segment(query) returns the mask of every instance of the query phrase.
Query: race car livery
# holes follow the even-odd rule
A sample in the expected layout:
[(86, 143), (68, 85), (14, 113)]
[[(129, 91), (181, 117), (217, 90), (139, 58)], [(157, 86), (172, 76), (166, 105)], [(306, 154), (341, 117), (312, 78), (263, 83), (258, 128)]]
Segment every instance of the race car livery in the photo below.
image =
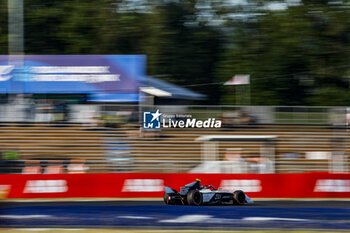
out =
[(202, 186), (200, 181), (198, 178), (196, 181), (181, 187), (180, 193), (176, 190), (169, 187), (164, 187), (165, 192), (164, 195), (164, 202), (169, 205), (193, 205), (197, 206), (201, 205), (218, 204), (216, 205), (226, 204), (230, 204), (241, 205), (250, 203), (254, 202), (241, 190), (237, 190), (233, 192), (220, 190), (217, 189), (211, 185), (206, 185)]

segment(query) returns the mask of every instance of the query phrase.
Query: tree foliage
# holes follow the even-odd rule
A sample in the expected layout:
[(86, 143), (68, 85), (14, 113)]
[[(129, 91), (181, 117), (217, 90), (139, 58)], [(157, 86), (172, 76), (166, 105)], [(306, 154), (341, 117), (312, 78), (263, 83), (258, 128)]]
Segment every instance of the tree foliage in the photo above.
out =
[(7, 5), (7, 1), (5, 0), (0, 0), (0, 53), (5, 53), (6, 55), (8, 48), (8, 30), (7, 26), (8, 22)]
[[(324, 94), (326, 99), (328, 91), (318, 91), (330, 86), (335, 90), (339, 90), (338, 95), (343, 94), (348, 89), (349, 53), (350, 31), (349, 10), (341, 6), (330, 6), (326, 4), (309, 5), (290, 7), (283, 11), (269, 11), (255, 20), (242, 23), (233, 34), (230, 48), (225, 51), (218, 67), (218, 73), (221, 77), (229, 75), (229, 72), (252, 74), (253, 104), (296, 105), (304, 104), (323, 105), (322, 98), (309, 98), (315, 95)], [(343, 97), (343, 101), (337, 101), (337, 104), (350, 104), (350, 100)]]
[[(350, 6), (348, 2), (341, 3), (322, 0), (308, 0), (277, 10), (268, 9), (270, 1), (255, 0), (241, 1), (215, 0), (146, 0), (142, 1), (122, 0), (24, 0), (25, 12), (24, 26), (25, 30), (25, 54), (146, 54), (148, 58), (148, 74), (189, 88), (207, 95), (209, 104), (236, 104), (236, 87), (226, 87), (222, 84), (236, 74), (249, 74), (251, 78), (250, 90), (251, 96), (251, 104), (274, 105), (349, 105), (350, 101), (348, 97), (350, 37)], [(0, 53), (7, 54), (7, 12), (6, 1), (0, 0)], [(280, 7), (287, 3), (280, 2)]]

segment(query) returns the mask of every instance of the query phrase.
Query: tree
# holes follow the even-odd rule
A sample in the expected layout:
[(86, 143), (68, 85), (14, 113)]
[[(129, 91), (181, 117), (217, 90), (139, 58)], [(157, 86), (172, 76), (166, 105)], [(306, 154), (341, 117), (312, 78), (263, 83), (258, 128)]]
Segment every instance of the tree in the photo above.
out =
[[(257, 16), (255, 21), (242, 22), (233, 33), (230, 47), (224, 53), (218, 67), (218, 79), (222, 80), (238, 73), (251, 74), (252, 82), (253, 104), (294, 105), (302, 105), (307, 104), (322, 105), (322, 102), (317, 102), (315, 98), (308, 98), (316, 93), (313, 89), (332, 85), (340, 90), (344, 87), (349, 69), (349, 30), (350, 25), (349, 10), (341, 7), (324, 5), (303, 5), (289, 8), (283, 11), (267, 11), (263, 16)], [(313, 82), (313, 86), (304, 85), (304, 79)], [(342, 95), (341, 91), (337, 94)]]
[[(271, 1), (251, 0), (234, 5), (231, 1), (221, 0), (187, 0), (171, 1), (147, 0), (143, 1), (121, 0), (82, 0), (60, 1), (31, 0), (25, 2), (25, 53), (30, 54), (146, 54), (148, 58), (148, 74), (192, 89), (209, 96), (206, 103), (215, 104), (219, 103), (234, 104), (234, 90), (221, 85), (235, 74), (251, 74), (251, 104), (292, 105), (322, 105), (320, 94), (332, 93), (340, 95), (347, 90), (349, 70), (350, 11), (345, 4), (331, 3), (315, 0), (309, 0), (297, 6), (291, 6), (286, 9), (272, 11), (265, 9)], [(7, 8), (2, 6), (0, 18), (0, 50), (7, 53)], [(329, 87), (340, 92), (324, 91)]]
[(187, 86), (192, 89), (204, 94), (208, 94), (208, 103), (217, 103), (220, 89), (218, 88), (207, 88), (207, 86), (202, 86), (203, 83), (210, 83), (214, 82), (215, 64), (222, 44), (221, 37), (221, 31), (214, 27), (212, 27), (205, 21), (197, 19), (200, 14), (200, 9), (197, 7), (198, 1), (172, 1), (156, 6), (153, 14), (162, 20), (152, 26), (163, 28), (159, 31), (154, 31), (150, 37), (150, 41), (154, 42), (154, 50), (147, 50), (147, 55), (149, 55), (150, 64), (149, 68), (150, 74), (160, 77), (183, 86)]
[(54, 0), (50, 1), (36, 0), (31, 1), (24, 1), (24, 49), (26, 54), (65, 54), (65, 46), (64, 42), (60, 36), (60, 26), (62, 23), (65, 16), (65, 8), (64, 1)]
[(0, 54), (7, 54), (8, 52), (8, 23), (7, 4), (7, 0), (0, 0)]

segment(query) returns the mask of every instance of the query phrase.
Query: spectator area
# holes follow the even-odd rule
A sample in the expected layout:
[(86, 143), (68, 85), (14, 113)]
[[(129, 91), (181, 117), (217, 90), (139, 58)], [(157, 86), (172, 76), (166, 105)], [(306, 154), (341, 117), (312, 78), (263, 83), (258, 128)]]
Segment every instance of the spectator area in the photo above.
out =
[[(89, 168), (88, 172), (189, 172), (202, 163), (202, 143), (194, 139), (204, 135), (274, 135), (278, 138), (274, 141), (276, 160), (275, 169), (277, 173), (289, 173), (315, 171), (330, 171), (329, 156), (333, 153), (345, 153), (344, 168), (349, 172), (349, 133), (347, 129), (333, 128), (326, 126), (285, 126), (281, 125), (247, 126), (228, 129), (164, 129), (159, 132), (146, 133), (141, 131), (136, 127), (127, 126), (117, 129), (95, 129), (80, 125), (68, 125), (64, 127), (58, 127), (54, 125), (36, 124), (3, 124), (0, 128), (0, 147), (2, 152), (11, 151), (17, 151), (18, 159), (23, 163), (17, 163), (16, 166), (23, 165), (25, 161), (42, 160), (46, 163), (50, 160), (62, 160), (66, 167), (71, 159), (84, 159)], [(236, 156), (250, 166), (258, 162), (261, 152), (261, 142), (241, 142), (220, 142), (217, 148), (218, 154), (217, 160), (224, 162)], [(247, 169), (243, 172), (258, 172)]]

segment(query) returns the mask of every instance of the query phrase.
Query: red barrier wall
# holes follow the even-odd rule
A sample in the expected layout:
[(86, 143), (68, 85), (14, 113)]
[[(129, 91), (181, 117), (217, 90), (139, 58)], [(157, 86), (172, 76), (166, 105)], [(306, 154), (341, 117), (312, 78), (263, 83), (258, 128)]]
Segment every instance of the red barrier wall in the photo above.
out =
[(53, 198), (76, 197), (162, 197), (163, 193), (163, 187), (168, 186), (178, 190), (182, 186), (193, 181), (197, 178), (201, 179), (203, 185), (210, 184), (216, 187), (221, 187), (225, 190), (233, 190), (240, 189), (246, 192), (250, 197), (273, 198), (301, 198), (350, 197), (350, 173), (337, 174), (321, 173), (281, 174), (178, 174), (144, 173), (140, 174), (134, 173), (111, 174), (106, 173), (102, 174), (62, 174), (52, 175), (48, 174), (28, 175), (13, 174), (7, 175), (0, 175), (0, 197), (5, 198)]

